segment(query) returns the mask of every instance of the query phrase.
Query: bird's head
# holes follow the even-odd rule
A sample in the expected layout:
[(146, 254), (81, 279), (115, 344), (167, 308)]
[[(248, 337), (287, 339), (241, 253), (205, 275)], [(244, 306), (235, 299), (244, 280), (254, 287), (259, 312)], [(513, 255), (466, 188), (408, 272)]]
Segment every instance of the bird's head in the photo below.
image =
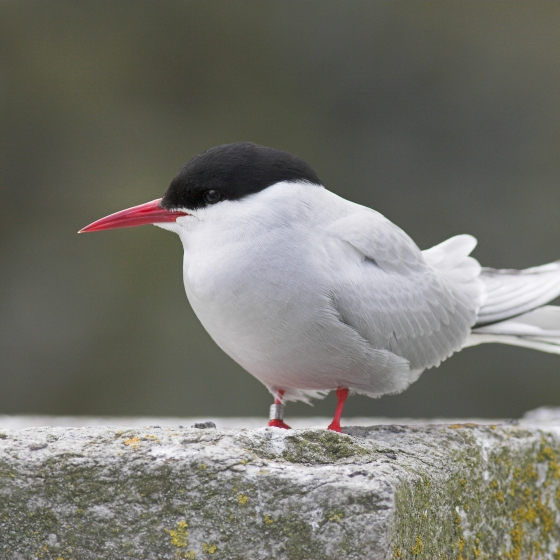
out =
[(151, 224), (178, 232), (180, 228), (187, 228), (192, 220), (208, 221), (231, 209), (231, 205), (222, 203), (245, 200), (248, 196), (256, 194), (275, 184), (282, 182), (296, 182), (320, 185), (320, 181), (310, 166), (299, 158), (288, 153), (248, 142), (240, 142), (212, 148), (190, 160), (175, 177), (162, 198), (117, 212), (94, 222), (82, 229), (79, 233)]

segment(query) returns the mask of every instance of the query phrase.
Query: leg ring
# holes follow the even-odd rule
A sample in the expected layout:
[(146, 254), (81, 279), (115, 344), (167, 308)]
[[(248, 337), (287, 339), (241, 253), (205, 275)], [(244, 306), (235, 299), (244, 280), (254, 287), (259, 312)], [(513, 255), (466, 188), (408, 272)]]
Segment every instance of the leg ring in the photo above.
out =
[(273, 404), (270, 408), (270, 412), (269, 419), (272, 420), (283, 420), (284, 418), (284, 408), (285, 408), (283, 404)]

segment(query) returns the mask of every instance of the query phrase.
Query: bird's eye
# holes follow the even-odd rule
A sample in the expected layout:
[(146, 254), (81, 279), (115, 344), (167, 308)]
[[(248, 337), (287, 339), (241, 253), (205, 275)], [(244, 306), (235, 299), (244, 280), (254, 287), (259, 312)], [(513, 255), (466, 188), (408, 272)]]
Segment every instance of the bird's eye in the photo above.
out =
[(206, 190), (203, 196), (206, 203), (210, 204), (214, 204), (220, 201), (221, 196), (218, 190), (214, 189)]

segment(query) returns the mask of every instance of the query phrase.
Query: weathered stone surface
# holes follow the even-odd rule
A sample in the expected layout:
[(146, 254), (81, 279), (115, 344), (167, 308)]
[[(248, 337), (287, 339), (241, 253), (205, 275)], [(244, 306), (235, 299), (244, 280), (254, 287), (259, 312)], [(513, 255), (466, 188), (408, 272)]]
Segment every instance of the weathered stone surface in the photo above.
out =
[(97, 559), (302, 559), (501, 558), (557, 558), (560, 539), (560, 431), (553, 427), (458, 424), (425, 426), (388, 425), (347, 429), (347, 436), (321, 430), (236, 430), (149, 428), (42, 428), (0, 431), (0, 559)]

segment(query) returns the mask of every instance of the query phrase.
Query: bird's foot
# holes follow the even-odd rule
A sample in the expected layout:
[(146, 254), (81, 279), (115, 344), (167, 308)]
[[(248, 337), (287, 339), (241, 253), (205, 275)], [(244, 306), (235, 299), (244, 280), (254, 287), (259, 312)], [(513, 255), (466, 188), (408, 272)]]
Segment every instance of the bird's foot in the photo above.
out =
[(268, 427), (273, 427), (285, 429), (291, 429), (291, 427), (285, 423), (284, 422), (283, 420), (277, 419), (273, 419), (268, 422)]
[(333, 420), (327, 429), (338, 433), (343, 433), (339, 422), (336, 422)]
[(327, 429), (338, 433), (342, 433), (340, 423), (340, 419), (343, 411), (344, 405), (349, 393), (349, 388), (339, 388), (336, 390), (337, 402), (337, 406), (335, 414), (333, 420), (329, 426)]

